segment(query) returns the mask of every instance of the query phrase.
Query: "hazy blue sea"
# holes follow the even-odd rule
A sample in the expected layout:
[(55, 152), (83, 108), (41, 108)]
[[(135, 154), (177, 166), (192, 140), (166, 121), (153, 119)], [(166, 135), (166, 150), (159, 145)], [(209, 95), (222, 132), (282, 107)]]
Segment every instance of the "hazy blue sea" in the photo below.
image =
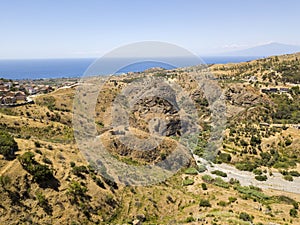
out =
[[(51, 78), (74, 77), (78, 77), (82, 76), (91, 63), (96, 59), (86, 58), (84, 59), (41, 59), (19, 60), (0, 60), (0, 78), (15, 79), (36, 79)], [(171, 69), (175, 67), (173, 66), (162, 63), (157, 63), (146, 61), (147, 62), (133, 64), (125, 67), (119, 70), (118, 73), (134, 72), (143, 71), (146, 69), (154, 67), (162, 67), (166, 69)], [(213, 64), (237, 62), (242, 62), (249, 61), (260, 57), (202, 57), (202, 58), (206, 64)]]

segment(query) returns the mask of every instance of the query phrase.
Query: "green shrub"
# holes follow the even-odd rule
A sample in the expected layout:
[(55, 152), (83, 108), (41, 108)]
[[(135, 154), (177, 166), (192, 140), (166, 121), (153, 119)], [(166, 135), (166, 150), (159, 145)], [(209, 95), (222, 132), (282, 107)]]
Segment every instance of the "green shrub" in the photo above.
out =
[(257, 175), (256, 177), (255, 175), (255, 179), (259, 181), (266, 181), (268, 179), (266, 175)]
[(195, 222), (196, 221), (194, 217), (190, 216), (186, 218), (185, 221), (187, 223)]
[(261, 143), (261, 138), (256, 136), (252, 136), (250, 140), (250, 145), (253, 146), (260, 145)]
[(210, 200), (202, 199), (201, 198), (199, 205), (201, 207), (211, 207), (211, 205), (209, 201)]
[(240, 181), (234, 178), (230, 178), (229, 183), (233, 185), (236, 184), (240, 184)]
[(48, 181), (49, 179), (53, 177), (53, 173), (51, 169), (46, 165), (36, 164), (33, 168), (33, 169), (29, 171), (33, 176), (33, 179), (38, 182)]
[(289, 175), (286, 175), (282, 177), (284, 178), (284, 179), (288, 181), (293, 181), (293, 176)]
[(203, 181), (209, 183), (211, 183), (215, 180), (209, 175), (206, 174), (202, 176), (202, 179)]
[(193, 175), (197, 175), (198, 174), (198, 170), (196, 168), (192, 167), (188, 168), (183, 172), (186, 174)]
[(18, 151), (18, 147), (17, 143), (12, 136), (8, 133), (0, 130), (0, 154), (4, 156), (5, 159), (11, 159), (15, 158), (15, 152)]
[(238, 200), (237, 199), (236, 197), (229, 197), (228, 199), (230, 203), (232, 203)]
[(0, 177), (0, 187), (3, 187), (5, 190), (11, 183), (11, 178), (8, 176), (3, 175), (1, 176)]
[(241, 212), (239, 216), (240, 219), (244, 221), (248, 221), (252, 222), (253, 218), (254, 217), (245, 212)]
[(82, 173), (88, 174), (88, 168), (87, 170), (86, 166), (74, 166), (72, 170), (73, 174), (77, 176), (82, 176)]
[(219, 203), (218, 201), (218, 205), (224, 207), (228, 204), (224, 201), (220, 201)]
[(218, 177), (214, 180), (213, 184), (220, 187), (228, 189), (230, 187), (229, 183), (225, 182), (225, 181)]
[(240, 193), (245, 195), (250, 198), (260, 200), (258, 201), (262, 200), (266, 200), (270, 199), (270, 197), (264, 194), (264, 193), (257, 189), (251, 186), (247, 187), (239, 186), (241, 185), (237, 185), (233, 188), (235, 189)]
[(43, 161), (44, 163), (52, 165), (52, 162), (49, 158), (45, 157), (44, 156)]
[(224, 172), (219, 170), (215, 170), (210, 173), (217, 175), (218, 176), (224, 177), (227, 177), (227, 174)]
[(250, 162), (248, 163), (237, 163), (235, 166), (236, 168), (242, 171), (248, 171), (252, 172), (253, 170), (257, 168), (257, 165)]
[(34, 154), (31, 152), (25, 152), (24, 154), (19, 156), (18, 159), (21, 164), (25, 170), (29, 172), (33, 177), (34, 181), (40, 182), (47, 181), (52, 178), (53, 178), (53, 173), (51, 169), (46, 165), (42, 165), (35, 161), (34, 158)]
[(87, 188), (86, 187), (82, 185), (78, 182), (74, 180), (70, 182), (69, 186), (68, 191), (67, 193), (74, 196), (84, 196), (87, 191)]
[(41, 146), (40, 142), (36, 141), (35, 140), (34, 144), (36, 148), (40, 148)]
[(41, 155), (43, 154), (41, 150), (39, 149), (35, 149), (35, 152)]
[(190, 179), (186, 178), (188, 179), (184, 179), (183, 182), (183, 186), (193, 185), (194, 184), (194, 180)]
[(232, 158), (230, 154), (226, 153), (220, 153), (218, 157), (219, 158), (221, 162), (228, 163), (230, 162)]
[(205, 183), (201, 183), (202, 190), (207, 190), (208, 189), (206, 184)]
[(104, 184), (101, 180), (101, 179), (96, 177), (94, 180), (97, 185), (98, 186), (104, 189), (105, 189), (105, 185)]
[(294, 208), (290, 209), (290, 212), (289, 213), (291, 217), (297, 217), (298, 213), (296, 209)]
[(201, 173), (205, 172), (207, 169), (204, 165), (198, 165), (198, 172)]
[(40, 192), (36, 192), (36, 197), (38, 201), (38, 204), (43, 207), (44, 206), (47, 204), (47, 201), (45, 196)]
[(300, 173), (297, 171), (289, 171), (289, 174), (292, 176), (296, 177), (300, 177)]
[(295, 209), (299, 209), (299, 206), (298, 202), (294, 201), (292, 204), (294, 208)]
[(255, 175), (262, 175), (262, 170), (260, 169), (254, 169), (253, 172)]

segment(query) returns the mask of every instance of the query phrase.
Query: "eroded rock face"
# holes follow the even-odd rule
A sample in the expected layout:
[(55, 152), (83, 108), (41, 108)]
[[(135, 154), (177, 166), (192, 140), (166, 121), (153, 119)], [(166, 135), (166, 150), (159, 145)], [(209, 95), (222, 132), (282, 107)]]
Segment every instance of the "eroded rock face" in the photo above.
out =
[(235, 85), (230, 85), (227, 89), (225, 95), (227, 101), (229, 101), (232, 105), (241, 106), (248, 106), (255, 105), (259, 103), (268, 103), (270, 102), (267, 98), (260, 96), (260, 94), (257, 90), (252, 87), (248, 86), (244, 86), (241, 84), (233, 84)]
[(161, 98), (157, 96), (149, 97), (144, 99), (140, 99), (134, 106), (130, 118), (130, 124), (134, 127), (138, 128), (146, 132), (153, 133), (158, 135), (167, 136), (171, 136), (180, 135), (181, 124), (180, 117), (178, 113), (178, 107), (167, 100)]

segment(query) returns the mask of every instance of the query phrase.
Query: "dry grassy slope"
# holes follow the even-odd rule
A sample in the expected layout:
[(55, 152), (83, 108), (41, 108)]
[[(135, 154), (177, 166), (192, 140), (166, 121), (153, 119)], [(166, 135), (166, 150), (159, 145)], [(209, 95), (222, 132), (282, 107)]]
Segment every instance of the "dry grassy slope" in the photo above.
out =
[[(37, 104), (20, 107), (2, 111), (0, 115), (1, 128), (6, 129), (16, 136), (20, 151), (16, 154), (20, 155), (27, 151), (34, 152), (36, 161), (45, 164), (42, 159), (47, 158), (51, 160), (55, 178), (59, 180), (60, 184), (57, 191), (51, 188), (41, 188), (22, 167), (17, 159), (10, 161), (0, 159), (0, 176), (10, 176), (12, 180), (8, 186), (0, 188), (0, 224), (93, 224), (97, 222), (101, 224), (122, 224), (131, 222), (137, 218), (141, 220), (146, 219), (145, 224), (184, 224), (192, 218), (200, 220), (192, 224), (247, 224), (238, 218), (241, 211), (254, 216), (254, 222), (285, 224), (300, 224), (299, 218), (290, 218), (289, 211), (293, 206), (279, 202), (262, 204), (246, 197), (232, 188), (226, 189), (207, 183), (208, 190), (204, 191), (201, 186), (203, 182), (200, 175), (185, 175), (182, 171), (163, 183), (155, 186), (143, 187), (120, 187), (116, 189), (105, 183), (104, 179), (97, 175), (95, 176), (104, 183), (105, 188), (98, 187), (94, 181), (95, 177), (94, 173), (84, 174), (85, 180), (73, 174), (70, 163), (75, 162), (77, 166), (88, 165), (77, 148), (74, 142), (70, 125), (74, 89), (62, 89), (50, 94), (40, 96), (36, 98)], [(261, 96), (256, 88), (244, 84), (222, 84), (226, 90), (233, 89), (230, 93), (232, 102), (227, 100), (231, 115), (237, 121), (253, 117), (253, 121), (260, 116), (261, 109), (255, 109), (253, 100), (244, 105), (246, 100), (255, 99), (255, 104), (264, 103), (270, 100), (265, 96)], [(119, 82), (119, 87), (110, 82), (99, 96), (97, 108), (96, 121), (100, 124), (99, 131), (110, 124), (109, 115), (110, 103), (126, 82)], [(83, 183), (87, 188), (87, 198), (79, 204), (72, 203), (68, 194), (69, 186), (73, 180)], [(169, 75), (183, 86), (194, 91), (195, 84), (191, 83), (185, 72), (171, 71)], [(52, 211), (47, 213), (38, 203), (37, 192), (43, 193)], [(283, 131), (283, 135), (292, 135), (295, 140), (288, 149), (298, 149), (298, 133), (291, 129)], [(266, 190), (265, 193), (269, 195), (285, 195), (299, 202), (300, 195)], [(199, 207), (200, 199), (208, 199), (213, 207)], [(193, 180), (195, 184), (188, 186), (182, 185), (187, 178)], [(237, 201), (233, 203), (228, 203), (228, 197), (236, 197)], [(42, 144), (38, 149), (34, 144), (37, 140)], [(264, 139), (262, 146), (267, 146), (268, 139)], [(268, 204), (272, 207), (271, 212), (266, 211)], [(114, 137), (110, 137), (105, 140), (112, 141)], [(83, 213), (89, 211), (90, 217)], [(108, 131), (102, 135), (110, 135)], [(225, 205), (219, 203), (224, 200)], [(133, 159), (138, 157), (132, 154)], [(273, 140), (277, 140), (276, 135)], [(118, 153), (118, 148), (114, 152)], [(282, 136), (277, 133), (278, 137)]]
[(291, 54), (278, 56), (274, 56), (258, 60), (255, 60), (247, 62), (237, 63), (221, 64), (217, 64), (210, 66), (210, 70), (217, 76), (224, 77), (228, 76), (237, 78), (238, 77), (243, 77), (256, 76), (260, 82), (264, 80), (262, 78), (264, 74), (268, 75), (270, 72), (274, 72), (273, 77), (279, 78), (281, 75), (281, 73), (275, 69), (279, 64), (288, 63), (300, 59), (300, 52), (295, 54)]

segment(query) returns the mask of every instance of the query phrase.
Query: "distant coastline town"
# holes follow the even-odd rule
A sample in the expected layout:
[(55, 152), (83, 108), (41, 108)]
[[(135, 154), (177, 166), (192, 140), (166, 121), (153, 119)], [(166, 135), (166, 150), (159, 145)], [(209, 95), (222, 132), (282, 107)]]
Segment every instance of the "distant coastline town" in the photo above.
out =
[(32, 80), (17, 80), (1, 79), (0, 77), (0, 107), (14, 107), (26, 104), (34, 103), (32, 96), (42, 94), (46, 94), (54, 91), (60, 88), (65, 87), (70, 87), (77, 84), (77, 79), (75, 78), (48, 79)]

